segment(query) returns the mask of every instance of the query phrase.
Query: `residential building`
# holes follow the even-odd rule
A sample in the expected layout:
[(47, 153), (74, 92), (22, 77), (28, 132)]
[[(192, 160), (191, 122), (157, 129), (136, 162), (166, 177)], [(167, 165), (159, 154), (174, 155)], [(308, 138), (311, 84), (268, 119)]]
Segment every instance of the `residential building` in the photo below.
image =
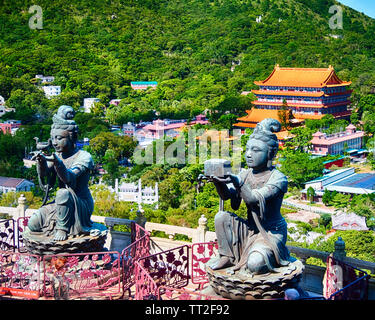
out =
[(21, 121), (17, 120), (7, 120), (1, 123), (0, 124), (0, 129), (5, 135), (5, 133), (9, 133), (14, 134), (16, 130), (18, 130), (21, 126)]
[(332, 155), (343, 154), (344, 152), (353, 153), (357, 153), (359, 152), (364, 155), (366, 150), (362, 149), (363, 146), (363, 141), (365, 134), (363, 131), (357, 131), (355, 125), (349, 124), (344, 131), (333, 134), (326, 134), (319, 131), (313, 134), (313, 138), (311, 141), (313, 154), (326, 155), (330, 154)]
[(209, 124), (209, 122), (204, 114), (199, 114), (201, 115), (197, 115), (192, 121), (191, 120), (189, 124), (191, 125), (200, 124), (204, 125)]
[(254, 128), (257, 123), (268, 117), (277, 119), (277, 111), (282, 110), (285, 106), (285, 100), (287, 109), (290, 113), (289, 119), (292, 121), (292, 125), (302, 124), (305, 119), (320, 119), (327, 114), (331, 114), (338, 119), (350, 119), (351, 112), (348, 108), (351, 102), (350, 98), (352, 91), (348, 89), (351, 83), (338, 78), (332, 66), (325, 68), (282, 68), (277, 64), (268, 78), (263, 81), (255, 81), (254, 83), (259, 86), (259, 90), (251, 90), (256, 95), (257, 100), (253, 102), (254, 108), (247, 111), (248, 115), (237, 120), (241, 121), (234, 126), (244, 128)]
[(113, 99), (111, 100), (110, 100), (109, 104), (112, 105), (118, 106), (121, 101), (121, 99)]
[(158, 119), (147, 125), (135, 132), (135, 137), (138, 141), (141, 146), (146, 146), (156, 140), (161, 138), (165, 135), (173, 137), (177, 137), (186, 125), (186, 120), (162, 120)]
[(157, 86), (157, 82), (155, 81), (132, 81), (131, 84), (132, 89), (137, 90), (147, 90), (149, 88), (156, 88)]
[(136, 126), (134, 125), (130, 122), (126, 123), (128, 124), (123, 124), (122, 128), (123, 134), (127, 136), (134, 137), (135, 135), (136, 130)]
[(98, 98), (84, 98), (83, 104), (84, 112), (89, 113), (91, 112), (91, 110), (95, 103), (100, 102), (100, 99)]
[(40, 79), (41, 80), (41, 84), (47, 83), (51, 83), (54, 82), (55, 79), (54, 76), (45, 76), (41, 74), (37, 74), (35, 77), (36, 79)]
[(0, 117), (4, 115), (6, 113), (6, 109), (5, 105), (1, 105), (0, 103)]
[(47, 85), (48, 86), (44, 86), (40, 87), (42, 88), (44, 92), (46, 97), (49, 99), (53, 97), (57, 96), (61, 94), (61, 86), (57, 86)]
[(14, 192), (25, 191), (30, 191), (35, 185), (34, 183), (28, 180), (20, 178), (4, 177), (0, 177), (0, 193)]
[(5, 113), (15, 111), (15, 108), (9, 108), (6, 106), (4, 96), (3, 98), (0, 94), (0, 117), (2, 117)]

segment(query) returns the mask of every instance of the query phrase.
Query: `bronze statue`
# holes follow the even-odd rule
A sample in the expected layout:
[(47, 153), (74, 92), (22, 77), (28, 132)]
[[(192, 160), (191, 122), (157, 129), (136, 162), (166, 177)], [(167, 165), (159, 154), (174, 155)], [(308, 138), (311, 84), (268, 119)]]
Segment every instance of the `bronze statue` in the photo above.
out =
[(46, 237), (53, 236), (53, 241), (60, 241), (65, 240), (70, 236), (75, 236), (90, 233), (92, 225), (90, 218), (94, 208), (94, 203), (88, 185), (91, 170), (93, 169), (94, 165), (91, 155), (87, 152), (83, 150), (79, 150), (76, 145), (78, 133), (78, 127), (73, 119), (74, 115), (74, 110), (69, 106), (61, 106), (56, 114), (53, 118), (53, 123), (51, 129), (51, 143), (56, 152), (49, 155), (45, 154), (42, 149), (33, 156), (37, 162), (37, 169), (40, 180), (44, 181), (46, 178), (48, 182), (46, 190), (50, 190), (54, 185), (57, 179), (59, 188), (56, 193), (56, 199), (52, 202), (44, 205), (28, 220), (28, 227), (31, 232), (42, 234)]
[(215, 225), (218, 244), (219, 257), (210, 263), (211, 270), (220, 270), (225, 268), (233, 272), (238, 270), (252, 274), (265, 274), (290, 263), (290, 255), (286, 246), (287, 234), (287, 225), (280, 212), (283, 197), (287, 190), (288, 181), (284, 174), (272, 166), (272, 161), (278, 150), (278, 140), (274, 132), (280, 131), (281, 127), (279, 122), (274, 119), (265, 119), (257, 125), (247, 143), (245, 156), (248, 169), (242, 171), (237, 175), (229, 173), (224, 178), (216, 175), (206, 175), (209, 181), (213, 182), (222, 200), (230, 200), (232, 209), (237, 210), (243, 200), (246, 205), (248, 214), (247, 220), (240, 218), (235, 214), (221, 209), (215, 216)]

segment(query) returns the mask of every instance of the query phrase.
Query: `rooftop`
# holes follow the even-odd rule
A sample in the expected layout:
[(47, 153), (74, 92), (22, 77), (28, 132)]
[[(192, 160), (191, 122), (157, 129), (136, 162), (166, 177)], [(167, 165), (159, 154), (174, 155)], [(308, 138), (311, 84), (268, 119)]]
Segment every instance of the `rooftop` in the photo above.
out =
[(155, 81), (133, 81), (132, 80), (131, 85), (157, 85), (157, 82)]
[(360, 188), (370, 190), (375, 190), (375, 174), (371, 173), (357, 173), (355, 174), (350, 176), (332, 184), (334, 186), (339, 186), (356, 188)]
[(237, 118), (238, 121), (247, 122), (257, 123), (267, 118), (273, 118), (277, 120), (280, 120), (278, 110), (268, 109), (260, 109), (254, 108), (250, 110), (246, 110), (247, 114), (247, 115), (243, 117)]
[(276, 65), (273, 71), (268, 78), (263, 81), (255, 81), (254, 84), (261, 86), (280, 86), (303, 87), (318, 87), (347, 86), (351, 84), (351, 82), (346, 82), (339, 79), (335, 72), (333, 67), (331, 65), (327, 68), (282, 68), (278, 65)]
[(26, 179), (18, 178), (4, 177), (0, 176), (0, 186), (4, 187), (15, 188), (22, 183)]

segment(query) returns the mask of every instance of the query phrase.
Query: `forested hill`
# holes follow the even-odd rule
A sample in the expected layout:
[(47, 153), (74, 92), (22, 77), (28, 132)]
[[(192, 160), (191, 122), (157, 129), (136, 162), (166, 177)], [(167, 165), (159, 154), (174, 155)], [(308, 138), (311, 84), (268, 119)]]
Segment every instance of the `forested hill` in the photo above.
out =
[[(253, 81), (265, 78), (272, 70), (275, 64), (293, 67), (326, 67), (333, 65), (341, 78), (352, 81), (356, 95), (370, 93), (375, 83), (375, 20), (344, 6), (342, 30), (330, 30), (328, 22), (333, 14), (328, 13), (330, 6), (338, 3), (332, 0), (100, 0), (40, 0), (36, 3), (43, 9), (43, 29), (29, 29), (29, 20), (34, 13), (29, 13), (29, 8), (35, 1), (17, 0), (1, 0), (0, 13), (0, 93), (17, 111), (36, 112), (46, 115), (60, 104), (64, 103), (79, 107), (84, 97), (99, 97), (105, 105), (112, 98), (123, 98), (131, 113), (145, 117), (150, 110), (159, 110), (162, 115), (191, 113), (195, 114), (207, 108), (216, 108), (227, 99), (254, 87)], [(55, 85), (61, 85), (63, 92), (60, 98), (52, 100), (45, 99), (32, 83), (36, 74), (55, 75)], [(158, 89), (147, 95), (130, 91), (130, 81), (148, 81), (159, 81)], [(117, 111), (109, 115), (113, 121), (120, 123), (129, 120), (129, 115), (123, 107), (123, 114)], [(256, 23), (256, 18), (261, 15), (261, 23)], [(337, 39), (332, 34), (344, 36)]]

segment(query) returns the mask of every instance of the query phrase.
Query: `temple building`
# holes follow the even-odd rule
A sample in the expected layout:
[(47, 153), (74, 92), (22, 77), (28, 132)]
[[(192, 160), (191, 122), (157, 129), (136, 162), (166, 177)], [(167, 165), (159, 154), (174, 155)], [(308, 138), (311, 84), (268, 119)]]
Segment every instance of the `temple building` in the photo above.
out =
[(350, 119), (351, 111), (347, 109), (351, 102), (350, 98), (352, 91), (348, 89), (351, 82), (342, 81), (336, 74), (333, 67), (323, 68), (282, 68), (277, 64), (268, 78), (263, 81), (255, 81), (254, 83), (259, 86), (259, 90), (251, 90), (258, 99), (253, 102), (254, 108), (247, 111), (247, 116), (238, 118), (239, 123), (233, 125), (238, 128), (254, 128), (257, 123), (268, 117), (278, 119), (279, 115), (279, 111), (286, 107), (289, 112), (289, 121), (291, 126), (301, 125), (305, 119), (320, 119), (327, 114), (331, 114), (338, 119)]
[(310, 141), (312, 145), (312, 149), (311, 153), (324, 156), (329, 154), (334, 155), (347, 153), (353, 155), (357, 155), (361, 157), (364, 157), (367, 150), (363, 149), (365, 132), (363, 131), (357, 131), (355, 125), (349, 124), (344, 131), (328, 135), (319, 131), (313, 134), (313, 139)]

